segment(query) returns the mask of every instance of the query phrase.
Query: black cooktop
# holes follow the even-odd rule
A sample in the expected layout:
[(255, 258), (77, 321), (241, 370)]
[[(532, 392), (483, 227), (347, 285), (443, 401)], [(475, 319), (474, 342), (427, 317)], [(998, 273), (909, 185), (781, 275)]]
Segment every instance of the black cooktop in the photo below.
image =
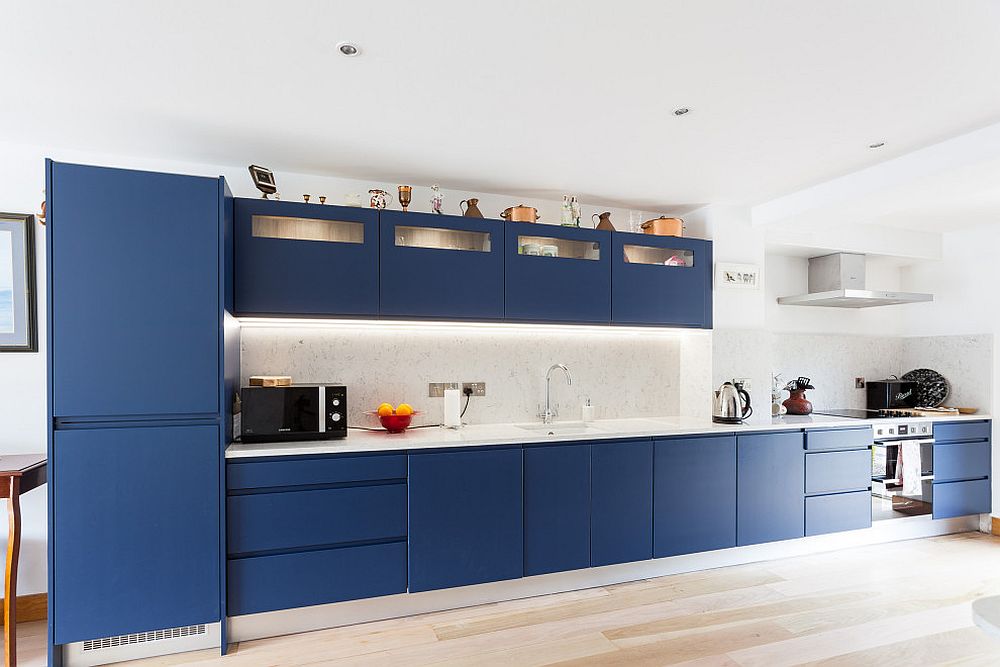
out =
[(881, 409), (879, 410), (855, 409), (825, 409), (823, 410), (814, 410), (814, 414), (830, 416), (834, 416), (858, 419), (875, 419), (898, 418), (904, 418), (913, 416), (909, 412), (902, 410)]

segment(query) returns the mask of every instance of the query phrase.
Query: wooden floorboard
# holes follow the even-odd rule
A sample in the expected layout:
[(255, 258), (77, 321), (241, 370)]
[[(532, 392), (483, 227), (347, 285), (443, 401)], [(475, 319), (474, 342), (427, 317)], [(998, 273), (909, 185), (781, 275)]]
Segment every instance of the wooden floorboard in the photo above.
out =
[[(907, 667), (926, 665), (1000, 665), (1000, 644), (979, 631), (971, 620), (970, 602), (980, 596), (1000, 594), (1000, 538), (974, 533), (894, 543), (692, 573), (565, 593), (241, 643), (223, 659), (213, 650), (119, 664), (138, 667), (193, 665), (204, 667), (295, 667), (317, 665), (465, 665), (490, 666), (683, 665), (687, 667), (776, 667), (796, 665)], [(44, 622), (19, 624), (20, 665), (44, 665)]]

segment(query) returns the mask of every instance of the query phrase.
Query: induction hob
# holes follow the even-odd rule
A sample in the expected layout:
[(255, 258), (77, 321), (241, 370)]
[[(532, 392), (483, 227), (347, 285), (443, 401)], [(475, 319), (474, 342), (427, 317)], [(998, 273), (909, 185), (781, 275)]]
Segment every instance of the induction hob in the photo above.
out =
[(823, 409), (819, 410), (814, 410), (814, 414), (859, 419), (873, 419), (906, 418), (915, 416), (911, 411), (903, 410), (881, 409), (877, 410), (857, 409)]

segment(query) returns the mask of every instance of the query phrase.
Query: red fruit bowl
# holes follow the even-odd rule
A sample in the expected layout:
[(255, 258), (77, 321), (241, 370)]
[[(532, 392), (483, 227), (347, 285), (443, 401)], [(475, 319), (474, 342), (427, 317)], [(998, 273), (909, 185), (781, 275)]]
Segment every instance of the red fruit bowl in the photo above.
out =
[(385, 430), (390, 433), (402, 433), (410, 426), (413, 416), (421, 414), (418, 410), (409, 415), (402, 415), (392, 414), (383, 416), (372, 410), (369, 414), (377, 416)]

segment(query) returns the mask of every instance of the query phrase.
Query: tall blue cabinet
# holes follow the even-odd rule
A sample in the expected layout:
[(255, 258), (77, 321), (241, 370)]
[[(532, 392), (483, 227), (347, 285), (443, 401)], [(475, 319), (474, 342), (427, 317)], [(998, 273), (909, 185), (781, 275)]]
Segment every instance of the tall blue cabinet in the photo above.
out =
[(221, 569), (223, 454), (229, 433), (227, 411), (237, 380), (238, 326), (225, 312), (232, 309), (232, 285), (223, 274), (232, 261), (232, 199), (223, 179), (132, 171), (47, 161), (48, 385), (50, 665), (60, 663), (63, 644), (218, 622), (224, 617)]

